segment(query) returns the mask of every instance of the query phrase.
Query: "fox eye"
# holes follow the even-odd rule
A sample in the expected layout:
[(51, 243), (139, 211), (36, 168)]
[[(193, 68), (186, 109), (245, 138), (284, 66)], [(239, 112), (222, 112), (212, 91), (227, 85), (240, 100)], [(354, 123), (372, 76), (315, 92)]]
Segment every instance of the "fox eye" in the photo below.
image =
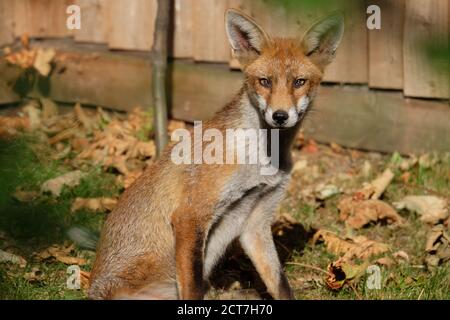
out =
[(306, 79), (300, 78), (295, 80), (294, 80), (293, 84), (294, 88), (299, 88), (303, 86), (306, 82)]
[(271, 83), (270, 79), (265, 78), (261, 78), (260, 80), (259, 78), (259, 82), (263, 87), (270, 88), (272, 83)]

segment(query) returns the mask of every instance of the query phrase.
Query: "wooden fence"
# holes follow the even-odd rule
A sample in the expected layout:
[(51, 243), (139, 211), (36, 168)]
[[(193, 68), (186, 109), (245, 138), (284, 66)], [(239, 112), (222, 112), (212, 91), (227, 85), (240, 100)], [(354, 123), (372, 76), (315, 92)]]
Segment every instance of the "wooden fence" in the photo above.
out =
[[(448, 46), (450, 0), (360, 0), (320, 1), (327, 4), (319, 9), (306, 4), (304, 9), (299, 5), (288, 7), (280, 5), (274, 5), (275, 1), (259, 0), (174, 0), (173, 26), (172, 35), (173, 42), (171, 52), (174, 57), (208, 62), (229, 63), (232, 68), (237, 66), (232, 60), (224, 29), (224, 11), (230, 7), (239, 8), (251, 15), (264, 27), (269, 34), (281, 36), (300, 36), (310, 24), (325, 14), (339, 8), (346, 12), (346, 32), (335, 62), (328, 69), (324, 80), (328, 82), (366, 84), (372, 88), (403, 90), (405, 96), (444, 99), (449, 99), (449, 84), (447, 75), (432, 68), (426, 59), (422, 44), (423, 39), (430, 39)], [(0, 46), (8, 44), (23, 34), (38, 38), (59, 37), (73, 37), (77, 42), (103, 43), (116, 50), (151, 50), (157, 0), (0, 0)], [(66, 25), (66, 7), (71, 4), (78, 4), (81, 8), (81, 30), (67, 30)], [(378, 4), (381, 9), (381, 30), (368, 30), (366, 23), (367, 16), (366, 9), (369, 4)]]

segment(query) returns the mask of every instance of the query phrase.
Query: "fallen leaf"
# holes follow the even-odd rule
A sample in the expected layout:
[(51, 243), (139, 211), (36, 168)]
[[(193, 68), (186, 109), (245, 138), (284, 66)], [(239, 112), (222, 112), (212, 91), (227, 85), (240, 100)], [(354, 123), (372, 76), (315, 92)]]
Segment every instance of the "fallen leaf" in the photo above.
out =
[(331, 141), (330, 146), (333, 152), (338, 153), (342, 153), (343, 151), (343, 149), (339, 144), (332, 142)]
[(364, 187), (357, 193), (360, 193), (364, 199), (379, 199), (391, 182), (394, 176), (393, 172), (388, 168), (381, 174), (381, 175), (371, 182), (364, 185)]
[(82, 107), (80, 103), (76, 103), (74, 108), (74, 112), (77, 119), (87, 131), (87, 132), (91, 132), (94, 129), (95, 125), (95, 118), (89, 117), (86, 113)]
[(307, 168), (308, 163), (306, 159), (301, 159), (303, 160), (296, 161), (292, 169), (293, 173), (302, 171)]
[(314, 139), (309, 139), (307, 143), (303, 148), (303, 149), (306, 153), (313, 154), (319, 152), (317, 144)]
[(361, 173), (363, 177), (369, 177), (372, 171), (372, 167), (371, 163), (367, 160), (365, 160), (363, 166), (361, 170)]
[(433, 268), (450, 260), (450, 237), (447, 233), (447, 229), (441, 224), (433, 227), (429, 234), (427, 238), (426, 247), (426, 252), (425, 263), (429, 268)]
[(171, 119), (171, 120), (168, 121), (168, 134), (171, 135), (173, 131), (177, 130), (178, 129), (185, 129), (186, 127), (186, 125), (184, 121), (180, 121)]
[(38, 48), (33, 66), (41, 75), (45, 77), (48, 76), (51, 70), (51, 63), (56, 53), (54, 49), (48, 49)]
[(21, 109), (23, 110), (23, 111), (27, 116), (29, 120), (29, 126), (30, 130), (35, 130), (41, 127), (41, 122), (42, 124), (41, 117), (41, 111), (37, 106), (35, 101), (31, 101)]
[(436, 224), (448, 218), (450, 214), (448, 207), (448, 202), (446, 199), (435, 196), (422, 195), (418, 195), (414, 196), (406, 196), (401, 200), (392, 204), (399, 210), (406, 209), (410, 211), (418, 213), (422, 222), (430, 224)]
[(41, 185), (41, 192), (49, 192), (53, 195), (57, 197), (59, 196), (64, 186), (70, 187), (74, 187), (78, 185), (83, 177), (86, 174), (78, 170), (69, 172), (58, 177), (48, 180)]
[(376, 261), (377, 264), (383, 265), (387, 267), (390, 267), (395, 264), (395, 261), (392, 259), (388, 257), (383, 257), (377, 260)]
[(52, 260), (56, 260), (65, 264), (70, 265), (85, 265), (87, 261), (83, 258), (75, 257), (69, 255), (74, 251), (74, 244), (70, 245), (66, 245), (62, 246), (58, 245), (53, 245), (42, 251), (34, 255), (39, 261)]
[(315, 194), (317, 199), (321, 200), (325, 200), (334, 196), (335, 195), (339, 194), (341, 192), (339, 188), (337, 186), (329, 184), (328, 185), (320, 184), (315, 188)]
[(0, 263), (4, 263), (7, 262), (19, 265), (22, 268), (26, 266), (27, 262), (23, 257), (4, 251), (0, 249)]
[(439, 162), (439, 159), (437, 155), (436, 154), (432, 154), (426, 153), (428, 154), (422, 154), (424, 155), (420, 156), (418, 161), (420, 166), (425, 169), (431, 168)]
[(20, 187), (16, 189), (16, 190), (12, 195), (13, 197), (19, 201), (24, 203), (33, 201), (34, 200), (39, 196), (39, 192), (35, 191), (25, 191), (20, 188)]
[(21, 131), (28, 130), (30, 127), (30, 123), (28, 118), (20, 117), (6, 117), (0, 116), (0, 137), (8, 137), (16, 135), (17, 133)]
[(401, 251), (398, 251), (392, 254), (393, 257), (399, 260), (403, 260), (407, 262), (409, 262), (409, 256), (405, 251), (399, 250)]
[(103, 197), (101, 198), (76, 198), (72, 204), (71, 211), (74, 212), (83, 209), (95, 212), (104, 212), (113, 210), (117, 203), (117, 199), (111, 198), (107, 198)]
[(40, 100), (42, 108), (42, 118), (44, 121), (52, 118), (58, 115), (59, 111), (58, 107), (55, 102), (47, 98), (41, 98)]
[(338, 290), (342, 288), (348, 282), (357, 280), (357, 279), (364, 274), (367, 267), (366, 263), (360, 265), (354, 264), (344, 260), (340, 259), (339, 260), (330, 264), (327, 269), (328, 275), (325, 282), (328, 287), (332, 290)]
[(320, 240), (324, 241), (328, 251), (333, 254), (343, 256), (343, 259), (348, 261), (354, 258), (367, 259), (373, 256), (389, 251), (389, 247), (388, 245), (370, 240), (363, 236), (352, 238), (343, 239), (334, 233), (326, 230), (318, 230), (314, 235), (312, 241), (313, 244)]
[(341, 200), (338, 205), (338, 208), (340, 212), (340, 220), (345, 222), (348, 226), (355, 229), (359, 229), (372, 222), (385, 221), (390, 224), (396, 223), (400, 225), (404, 224), (403, 218), (388, 204), (380, 200), (359, 200), (352, 197), (346, 197)]
[(39, 282), (43, 280), (44, 280), (44, 274), (39, 268), (35, 267), (33, 267), (31, 271), (24, 274), (23, 278), (29, 282), (33, 283), (35, 282)]
[(408, 184), (411, 176), (411, 173), (408, 171), (404, 172), (400, 177), (400, 179), (404, 184)]

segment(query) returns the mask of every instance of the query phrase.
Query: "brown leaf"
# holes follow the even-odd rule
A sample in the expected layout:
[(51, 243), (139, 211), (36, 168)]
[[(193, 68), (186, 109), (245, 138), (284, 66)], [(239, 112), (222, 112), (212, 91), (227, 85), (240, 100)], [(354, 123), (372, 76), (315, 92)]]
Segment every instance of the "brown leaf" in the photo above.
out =
[(113, 210), (117, 203), (117, 199), (111, 198), (107, 198), (103, 197), (101, 198), (76, 198), (72, 204), (71, 211), (74, 212), (83, 209), (96, 212), (104, 212)]
[(186, 127), (186, 125), (184, 121), (173, 120), (173, 119), (168, 121), (168, 134), (171, 135), (173, 131), (177, 130), (178, 129), (185, 129)]
[(52, 118), (58, 115), (59, 111), (59, 109), (55, 102), (47, 98), (41, 98), (40, 100), (42, 108), (42, 118), (44, 121)]
[(33, 267), (31, 271), (24, 274), (23, 278), (29, 282), (33, 283), (35, 282), (39, 282), (45, 279), (44, 274), (39, 268), (35, 267)]
[(51, 63), (56, 53), (54, 49), (48, 49), (38, 48), (33, 66), (41, 75), (45, 77), (48, 76), (51, 70)]
[(430, 268), (435, 267), (443, 263), (450, 261), (450, 237), (445, 226), (441, 224), (433, 227), (429, 234), (427, 238), (426, 247), (426, 252), (427, 254), (425, 260), (426, 265)]
[(11, 263), (19, 265), (22, 268), (26, 266), (27, 262), (23, 257), (4, 251), (0, 249), (0, 263), (10, 262)]
[(64, 186), (71, 187), (77, 186), (85, 175), (86, 174), (78, 170), (77, 170), (75, 171), (69, 172), (58, 177), (48, 180), (41, 185), (41, 192), (49, 192), (53, 195), (57, 197), (59, 196)]
[(318, 152), (319, 150), (317, 144), (314, 139), (309, 139), (307, 143), (303, 148), (303, 149), (306, 153), (313, 154)]
[(20, 187), (16, 189), (16, 190), (12, 195), (13, 197), (19, 201), (24, 203), (33, 201), (34, 200), (39, 196), (39, 192), (35, 191), (25, 191), (20, 188)]
[(420, 220), (425, 223), (432, 224), (436, 224), (448, 218), (450, 214), (448, 207), (448, 200), (434, 196), (424, 196), (407, 196), (398, 202), (394, 202), (394, 206), (399, 210), (406, 209), (413, 212), (417, 212), (421, 216)]
[(35, 256), (39, 261), (50, 260), (56, 260), (65, 264), (70, 265), (85, 265), (87, 261), (83, 258), (75, 257), (69, 255), (74, 249), (74, 244), (62, 246), (58, 245), (54, 245), (40, 252), (35, 254)]
[(340, 220), (345, 222), (350, 228), (358, 229), (372, 222), (376, 222), (380, 220), (384, 220), (391, 224), (395, 223), (400, 225), (404, 224), (403, 218), (388, 204), (380, 200), (356, 200), (351, 197), (346, 197), (341, 200), (338, 205), (338, 208), (340, 212)]
[(328, 267), (328, 275), (325, 282), (328, 287), (332, 290), (338, 290), (342, 288), (348, 282), (357, 280), (361, 275), (363, 275), (367, 267), (366, 263), (359, 265), (354, 264), (342, 259), (338, 259), (340, 260), (331, 263)]
[(318, 230), (313, 237), (312, 243), (314, 244), (319, 240), (324, 241), (329, 252), (339, 256), (343, 256), (343, 259), (348, 261), (354, 258), (367, 259), (373, 256), (389, 251), (389, 247), (388, 245), (370, 240), (363, 236), (352, 238), (343, 239), (334, 233), (326, 230)]
[(394, 177), (394, 175), (390, 169), (388, 167), (381, 175), (371, 182), (367, 184), (366, 183), (362, 189), (363, 190), (358, 191), (358, 193), (362, 194), (363, 199), (379, 199), (391, 182)]

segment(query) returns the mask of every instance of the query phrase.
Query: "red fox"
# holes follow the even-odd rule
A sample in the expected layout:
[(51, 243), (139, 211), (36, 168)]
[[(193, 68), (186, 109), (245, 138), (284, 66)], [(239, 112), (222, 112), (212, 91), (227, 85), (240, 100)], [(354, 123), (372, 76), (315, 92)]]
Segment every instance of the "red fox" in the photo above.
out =
[(241, 64), (245, 77), (242, 88), (235, 98), (210, 120), (203, 124), (203, 129), (214, 128), (222, 132), (228, 129), (256, 129), (277, 130), (279, 134), (278, 171), (272, 175), (261, 175), (258, 164), (175, 164), (171, 159), (172, 144), (167, 147), (159, 160), (145, 171), (122, 195), (117, 206), (107, 219), (103, 228), (91, 277), (89, 295), (90, 299), (202, 299), (205, 293), (207, 280), (215, 266), (231, 242), (237, 239), (259, 273), (267, 288), (268, 293), (275, 299), (294, 299), (293, 293), (280, 265), (271, 232), (271, 226), (277, 206), (282, 199), (289, 180), (292, 164), (290, 149), (302, 121), (309, 110), (325, 68), (333, 59), (343, 34), (344, 20), (342, 14), (336, 13), (313, 25), (302, 39), (270, 38), (258, 24), (245, 14), (230, 8), (225, 14), (225, 27), (233, 54)]

